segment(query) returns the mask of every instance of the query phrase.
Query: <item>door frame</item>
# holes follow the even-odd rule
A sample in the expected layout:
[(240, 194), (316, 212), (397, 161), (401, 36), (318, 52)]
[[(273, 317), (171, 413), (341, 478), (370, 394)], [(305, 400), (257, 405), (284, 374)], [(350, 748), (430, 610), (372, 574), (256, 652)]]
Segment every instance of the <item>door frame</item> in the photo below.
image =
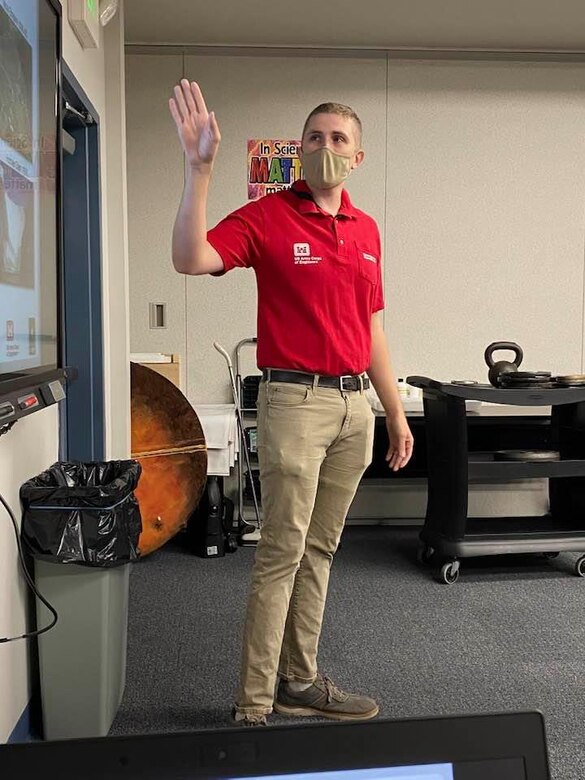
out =
[[(69, 385), (65, 402), (62, 406), (60, 426), (60, 460), (101, 461), (105, 458), (105, 412), (101, 205), (100, 148), (100, 116), (67, 64), (62, 62), (62, 126), (72, 124), (68, 131), (76, 142), (76, 152), (72, 157), (62, 150), (62, 223), (62, 283), (61, 287), (63, 350), (63, 365), (75, 369), (76, 377)], [(65, 111), (66, 102), (73, 111)]]

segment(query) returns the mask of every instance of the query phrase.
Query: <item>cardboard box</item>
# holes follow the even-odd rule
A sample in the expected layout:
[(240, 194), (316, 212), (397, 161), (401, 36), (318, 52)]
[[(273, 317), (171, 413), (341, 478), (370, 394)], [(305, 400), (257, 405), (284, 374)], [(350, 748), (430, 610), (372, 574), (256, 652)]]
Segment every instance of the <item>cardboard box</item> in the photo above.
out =
[(171, 381), (176, 387), (182, 390), (180, 368), (180, 357), (178, 353), (168, 354), (161, 354), (160, 358), (155, 361), (149, 360), (147, 353), (144, 353), (145, 360), (140, 359), (140, 355), (131, 355), (132, 362), (137, 362), (155, 371)]

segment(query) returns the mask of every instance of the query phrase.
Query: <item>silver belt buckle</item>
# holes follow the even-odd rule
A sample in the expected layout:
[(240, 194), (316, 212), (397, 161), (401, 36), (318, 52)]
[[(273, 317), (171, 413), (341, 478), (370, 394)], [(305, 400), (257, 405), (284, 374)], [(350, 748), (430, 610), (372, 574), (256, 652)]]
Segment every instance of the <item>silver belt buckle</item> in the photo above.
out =
[[(340, 387), (341, 391), (344, 391), (345, 389), (343, 385), (343, 381), (346, 379), (352, 379), (356, 378), (352, 375), (342, 375), (340, 378)], [(363, 383), (360, 376), (360, 383), (363, 389)]]

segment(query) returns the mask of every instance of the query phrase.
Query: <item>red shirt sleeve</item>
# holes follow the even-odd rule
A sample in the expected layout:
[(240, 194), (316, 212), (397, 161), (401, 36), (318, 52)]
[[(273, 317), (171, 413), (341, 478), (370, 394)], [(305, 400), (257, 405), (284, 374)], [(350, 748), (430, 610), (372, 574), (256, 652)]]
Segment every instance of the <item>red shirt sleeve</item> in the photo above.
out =
[(213, 275), (221, 275), (236, 267), (254, 267), (263, 249), (265, 232), (264, 227), (264, 215), (260, 201), (252, 201), (227, 216), (207, 233), (207, 240), (216, 250), (222, 259), (224, 266), (224, 271)]
[(378, 254), (379, 261), (378, 264), (378, 278), (372, 302), (372, 314), (385, 308), (382, 274), (382, 253), (381, 242), (379, 232), (376, 227), (377, 238)]

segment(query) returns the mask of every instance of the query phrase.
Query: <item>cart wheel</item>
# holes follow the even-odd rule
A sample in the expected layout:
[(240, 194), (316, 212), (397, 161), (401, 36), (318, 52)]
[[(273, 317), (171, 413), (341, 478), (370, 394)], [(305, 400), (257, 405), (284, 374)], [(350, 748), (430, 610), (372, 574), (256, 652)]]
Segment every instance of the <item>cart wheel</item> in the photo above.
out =
[(552, 552), (547, 552), (543, 553), (544, 558), (549, 559), (554, 559), (558, 557), (559, 553), (560, 552), (554, 552), (550, 551)]
[(575, 567), (575, 572), (577, 576), (581, 577), (585, 577), (585, 556), (583, 556), (577, 560)]
[(435, 553), (434, 548), (426, 545), (420, 545), (417, 550), (417, 562), (421, 565), (428, 565)]
[(458, 580), (460, 572), (460, 565), (458, 561), (453, 561), (443, 565), (440, 571), (440, 581), (446, 584), (451, 585), (455, 583)]
[(226, 539), (225, 548), (226, 552), (231, 553), (238, 551), (238, 545), (237, 540), (234, 536), (229, 534)]

